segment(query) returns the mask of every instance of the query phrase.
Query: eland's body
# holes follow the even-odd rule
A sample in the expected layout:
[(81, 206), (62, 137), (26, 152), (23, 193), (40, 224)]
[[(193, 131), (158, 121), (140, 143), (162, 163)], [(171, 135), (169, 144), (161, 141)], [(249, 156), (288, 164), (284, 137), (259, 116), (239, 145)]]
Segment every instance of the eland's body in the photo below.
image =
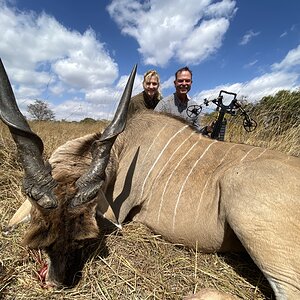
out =
[[(120, 224), (130, 215), (135, 220), (144, 224), (170, 241), (192, 247), (198, 247), (199, 251), (209, 252), (246, 250), (267, 278), (279, 299), (297, 299), (300, 295), (300, 181), (300, 162), (298, 158), (262, 148), (245, 145), (221, 142), (204, 137), (182, 122), (174, 118), (150, 112), (137, 115), (115, 141), (107, 169), (107, 179), (104, 191)], [(74, 152), (75, 145), (82, 145), (91, 144), (95, 136), (90, 135), (68, 143), (57, 149), (50, 159), (53, 169), (53, 177), (66, 161), (73, 165), (70, 153)], [(76, 172), (85, 172), (86, 167)], [(78, 160), (78, 152), (73, 156)], [(63, 159), (66, 152), (69, 158)], [(88, 158), (85, 165), (89, 165)], [(79, 154), (86, 157), (85, 153)]]
[(24, 242), (31, 248), (45, 249), (49, 257), (50, 263), (46, 280), (49, 285), (74, 285), (77, 272), (81, 269), (78, 265), (86, 245), (99, 236), (99, 228), (96, 218), (97, 212), (118, 225), (130, 218), (144, 224), (170, 241), (192, 247), (197, 247), (200, 251), (207, 252), (246, 250), (266, 277), (273, 289), (277, 299), (300, 300), (300, 159), (277, 152), (253, 146), (221, 142), (201, 136), (184, 122), (172, 117), (152, 112), (139, 114), (132, 118), (125, 128), (128, 107), (136, 68), (132, 72), (113, 120), (102, 134), (93, 134), (68, 142), (56, 150), (49, 160), (51, 167), (42, 159), (43, 144), (40, 138), (32, 132), (18, 108), (4, 68), (1, 62), (0, 67), (0, 117), (8, 126), (16, 143), (25, 174), (24, 179), (24, 189), (32, 205), (25, 203), (12, 219), (9, 225), (12, 229), (17, 222), (25, 219), (31, 206), (31, 225)]

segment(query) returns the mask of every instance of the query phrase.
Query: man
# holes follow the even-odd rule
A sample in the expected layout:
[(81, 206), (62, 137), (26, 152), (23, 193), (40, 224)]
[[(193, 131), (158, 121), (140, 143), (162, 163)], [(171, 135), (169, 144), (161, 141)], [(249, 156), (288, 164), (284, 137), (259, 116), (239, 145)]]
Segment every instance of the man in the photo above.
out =
[(139, 111), (149, 109), (153, 110), (161, 99), (162, 97), (159, 89), (160, 87), (160, 79), (158, 73), (154, 70), (149, 70), (144, 74), (143, 85), (144, 91), (138, 94), (131, 98), (129, 106), (128, 115), (128, 119), (132, 117), (133, 115)]
[(192, 71), (188, 67), (184, 67), (176, 71), (174, 83), (176, 91), (171, 95), (164, 98), (158, 103), (154, 110), (160, 112), (164, 112), (181, 117), (189, 122), (198, 130), (200, 130), (200, 126), (198, 122), (198, 112), (199, 106), (196, 102), (192, 101), (188, 95), (192, 85)]

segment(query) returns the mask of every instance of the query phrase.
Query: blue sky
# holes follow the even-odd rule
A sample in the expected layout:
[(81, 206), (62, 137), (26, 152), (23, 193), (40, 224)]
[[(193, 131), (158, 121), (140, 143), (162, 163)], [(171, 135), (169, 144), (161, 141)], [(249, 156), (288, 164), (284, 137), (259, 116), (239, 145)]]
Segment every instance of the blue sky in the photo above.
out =
[(204, 98), (212, 99), (218, 96), (219, 90), (224, 89), (237, 93), (239, 98), (244, 98), (251, 103), (282, 89), (299, 89), (300, 76), (300, 0), (221, 0), (217, 1), (203, 0), (149, 0), (145, 1), (127, 0), (91, 0), (85, 1), (63, 0), (0, 0), (0, 55), (11, 81), (18, 102), (22, 111), (26, 116), (26, 107), (36, 99), (47, 101), (58, 119), (79, 120), (88, 117), (99, 119), (112, 117), (127, 78), (134, 64), (138, 63), (138, 74), (135, 82), (134, 95), (142, 90), (141, 82), (143, 73), (150, 69), (156, 69), (161, 76), (162, 92), (165, 97), (174, 91), (173, 83), (175, 70), (183, 66), (189, 66), (193, 72), (193, 85), (189, 95), (201, 105)]

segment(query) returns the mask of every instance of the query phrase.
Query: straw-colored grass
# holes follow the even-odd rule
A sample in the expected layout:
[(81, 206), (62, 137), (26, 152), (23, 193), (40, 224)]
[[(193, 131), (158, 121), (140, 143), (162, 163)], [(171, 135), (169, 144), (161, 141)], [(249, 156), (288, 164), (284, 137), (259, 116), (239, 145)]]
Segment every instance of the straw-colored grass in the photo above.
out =
[(243, 121), (241, 117), (228, 117), (228, 128), (226, 136), (226, 140), (233, 142), (242, 143), (274, 149), (284, 152), (290, 155), (296, 156), (300, 156), (300, 120), (297, 122), (289, 124), (286, 128), (282, 128), (279, 124), (267, 124), (262, 121), (262, 116), (255, 117), (258, 124), (256, 129), (252, 132), (248, 132), (244, 130), (242, 124)]
[[(232, 294), (242, 299), (275, 299), (267, 282), (262, 274), (246, 254), (202, 254), (178, 245), (171, 244), (142, 225), (135, 223), (130, 223), (125, 225), (122, 231), (116, 230), (111, 233), (106, 234), (105, 240), (106, 254), (103, 250), (91, 258), (84, 267), (82, 279), (76, 287), (66, 290), (46, 290), (41, 288), (36, 272), (41, 268), (39, 256), (44, 254), (35, 253), (22, 246), (22, 237), (28, 225), (21, 225), (14, 234), (7, 236), (2, 236), (0, 242), (0, 299), (62, 299), (66, 300), (87, 299), (107, 299), (111, 300), (122, 299), (126, 300), (163, 299), (183, 299), (184, 295), (195, 292), (204, 287), (213, 287)], [(16, 157), (15, 147), (6, 127), (0, 124), (0, 221), (3, 227), (24, 200), (21, 190), (22, 176), (22, 169)], [(41, 136), (45, 144), (45, 156), (49, 157), (50, 153), (58, 146), (68, 140), (82, 135), (100, 130), (105, 125), (101, 123), (75, 123), (44, 122), (31, 124), (34, 131)], [(299, 155), (299, 143), (293, 139), (299, 135), (299, 128), (292, 128), (289, 137), (271, 137), (268, 145), (294, 155)], [(235, 140), (241, 142), (255, 144), (251, 139), (251, 135), (236, 131)], [(234, 128), (230, 128), (227, 135), (227, 139), (234, 140)]]

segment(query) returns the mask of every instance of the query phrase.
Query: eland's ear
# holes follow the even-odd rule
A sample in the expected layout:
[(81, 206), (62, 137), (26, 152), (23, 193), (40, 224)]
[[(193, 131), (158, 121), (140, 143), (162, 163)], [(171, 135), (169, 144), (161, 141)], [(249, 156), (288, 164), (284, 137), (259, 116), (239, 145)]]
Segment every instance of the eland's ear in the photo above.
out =
[(83, 241), (91, 239), (94, 239), (98, 237), (100, 232), (96, 219), (96, 210), (97, 204), (96, 200), (93, 200), (84, 205), (79, 206), (72, 209), (75, 213), (74, 216), (75, 216), (74, 220), (76, 220), (73, 228), (74, 240), (79, 241)]
[(100, 190), (97, 197), (97, 206), (96, 211), (98, 216), (99, 215), (108, 220), (120, 229), (122, 228), (121, 223), (120, 225), (115, 214), (111, 206), (107, 200), (105, 195), (102, 190)]
[(7, 235), (13, 232), (14, 229), (20, 224), (25, 222), (29, 222), (31, 220), (31, 216), (30, 212), (31, 212), (32, 205), (28, 198), (27, 198), (15, 213), (10, 220), (8, 224), (3, 230), (3, 234)]

